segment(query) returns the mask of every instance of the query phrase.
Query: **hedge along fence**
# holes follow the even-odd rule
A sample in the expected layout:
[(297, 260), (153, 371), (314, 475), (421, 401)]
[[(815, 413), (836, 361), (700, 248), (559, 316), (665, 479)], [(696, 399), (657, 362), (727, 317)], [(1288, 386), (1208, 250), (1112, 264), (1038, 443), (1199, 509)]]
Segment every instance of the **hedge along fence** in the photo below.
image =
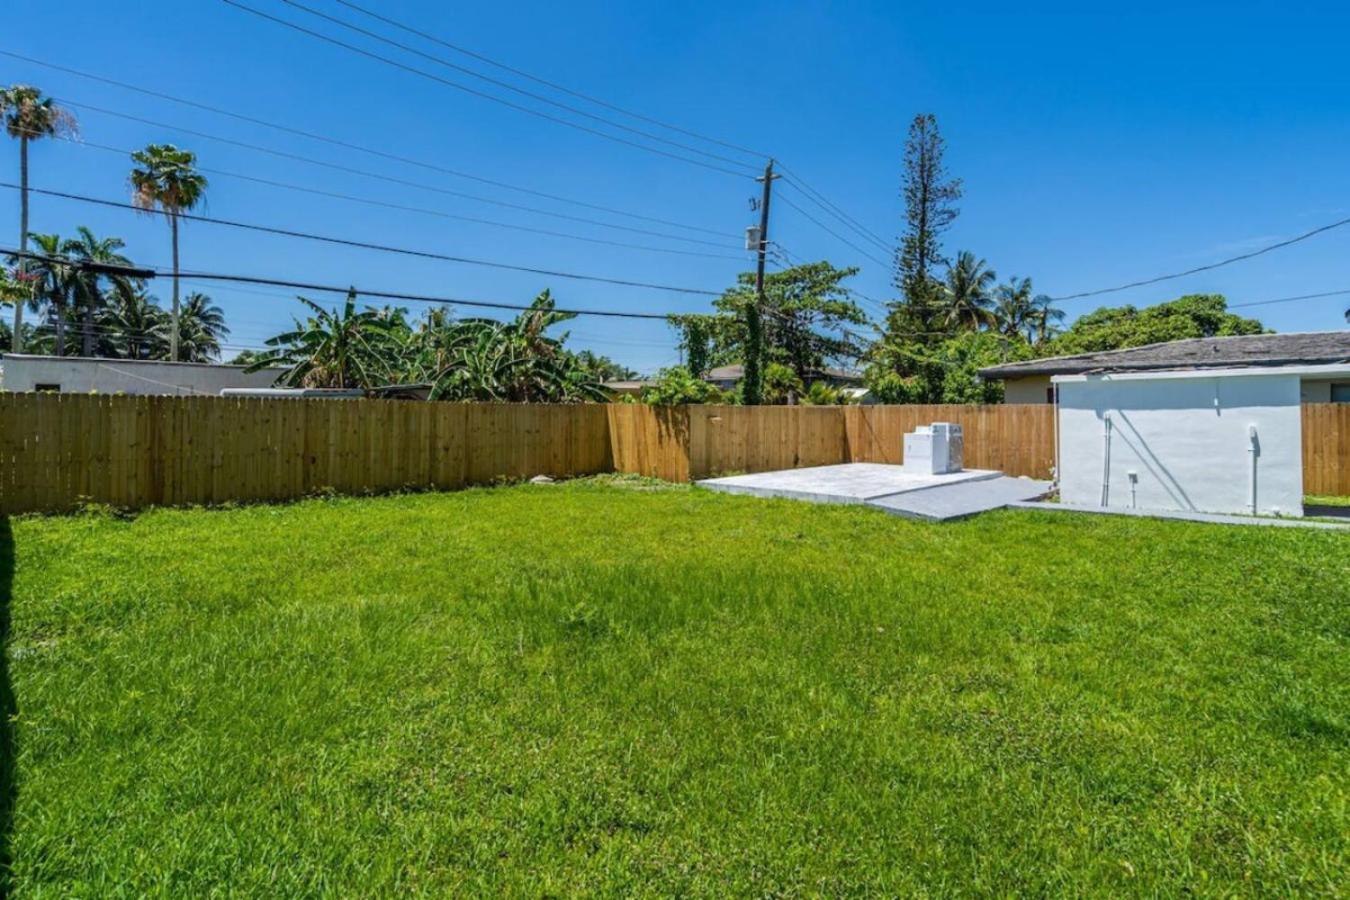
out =
[[(67, 510), (87, 501), (129, 508), (289, 499), (325, 490), (356, 494), (412, 488), (452, 488), (544, 474), (559, 477), (621, 472), (685, 481), (725, 472), (748, 472), (849, 462), (902, 463), (902, 436), (922, 424), (947, 420), (963, 425), (966, 465), (1047, 479), (1054, 465), (1053, 409), (1047, 405), (1003, 406), (733, 407), (707, 406), (451, 404), (396, 401), (0, 393), (0, 514)], [(1350, 405), (1320, 404), (1303, 407), (1305, 490), (1320, 494), (1350, 494)]]

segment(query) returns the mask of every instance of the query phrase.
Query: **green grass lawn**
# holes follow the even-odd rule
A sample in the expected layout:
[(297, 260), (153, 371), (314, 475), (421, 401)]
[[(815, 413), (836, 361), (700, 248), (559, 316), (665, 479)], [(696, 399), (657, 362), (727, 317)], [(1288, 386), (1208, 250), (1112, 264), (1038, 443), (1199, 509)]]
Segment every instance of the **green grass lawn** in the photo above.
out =
[(1233, 527), (1011, 510), (943, 527), (911, 523), (870, 510), (751, 499), (632, 483), (583, 482), (223, 510), (12, 520), (5, 529), (10, 624), (5, 679), (16, 709), (4, 734), (12, 886), (27, 894), (613, 894), (1329, 894), (1346, 890), (1350, 820), (1350, 535), (1318, 530)]

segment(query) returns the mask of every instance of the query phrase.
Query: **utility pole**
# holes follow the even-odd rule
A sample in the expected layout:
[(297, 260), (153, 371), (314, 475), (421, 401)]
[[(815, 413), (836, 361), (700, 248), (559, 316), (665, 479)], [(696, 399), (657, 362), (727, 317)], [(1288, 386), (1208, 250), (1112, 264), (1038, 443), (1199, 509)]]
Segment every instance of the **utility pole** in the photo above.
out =
[(761, 315), (765, 302), (764, 285), (772, 184), (777, 176), (773, 172), (774, 163), (772, 159), (767, 163), (764, 175), (757, 180), (762, 181), (763, 188), (760, 206), (755, 299), (746, 309), (747, 344), (742, 387), (743, 401), (746, 405), (758, 405), (762, 402), (763, 350), (763, 331)]

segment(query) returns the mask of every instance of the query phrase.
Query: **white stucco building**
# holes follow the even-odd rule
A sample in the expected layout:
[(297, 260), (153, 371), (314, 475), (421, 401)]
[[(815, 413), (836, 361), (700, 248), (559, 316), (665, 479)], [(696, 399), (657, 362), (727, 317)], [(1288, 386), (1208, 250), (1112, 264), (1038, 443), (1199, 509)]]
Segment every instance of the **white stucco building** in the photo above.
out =
[(1334, 332), (1196, 339), (1122, 350), (1016, 363), (983, 371), (983, 377), (1039, 382), (1036, 387), (1057, 404), (1057, 470), (1061, 499), (1066, 505), (1297, 516), (1303, 513), (1302, 404), (1309, 402), (1350, 402), (1350, 331)]
[(13, 392), (50, 391), (70, 393), (88, 393), (158, 395), (218, 395), (226, 388), (267, 388), (273, 385), (284, 369), (265, 369), (250, 373), (240, 366), (162, 361), (48, 356), (6, 353), (0, 360), (0, 389)]

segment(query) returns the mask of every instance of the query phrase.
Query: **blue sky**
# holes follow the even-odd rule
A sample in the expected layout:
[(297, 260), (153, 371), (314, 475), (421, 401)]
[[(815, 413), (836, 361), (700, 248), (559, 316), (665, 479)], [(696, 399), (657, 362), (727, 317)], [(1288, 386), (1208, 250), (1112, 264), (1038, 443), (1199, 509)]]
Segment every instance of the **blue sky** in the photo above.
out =
[[(916, 111), (935, 112), (949, 145), (948, 164), (967, 191), (945, 249), (972, 249), (1006, 277), (1029, 274), (1040, 292), (1064, 295), (1209, 263), (1350, 216), (1350, 77), (1342, 46), (1350, 21), (1345, 5), (1166, 4), (1118, 12), (1083, 12), (1080, 5), (765, 2), (441, 4), (420, 0), (368, 0), (372, 7), (466, 47), (639, 113), (772, 155), (873, 231), (889, 239), (900, 231), (899, 170), (905, 128)], [(123, 4), (70, 0), (54, 16), (51, 4), (20, 0), (7, 19), (38, 24), (0, 35), (0, 48), (474, 175), (716, 231), (716, 236), (618, 217), (379, 159), (0, 57), (0, 82), (31, 81), (63, 100), (155, 120), (160, 127), (76, 107), (85, 144), (50, 142), (33, 150), (33, 185), (120, 200), (128, 197), (126, 156), (92, 146), (132, 149), (163, 140), (189, 146), (210, 169), (456, 215), (733, 258), (725, 259), (619, 248), (317, 196), (212, 173), (207, 214), (528, 266), (720, 291), (751, 264), (736, 238), (751, 221), (752, 181), (657, 156), (541, 119), (320, 43), (219, 2)], [(191, 223), (183, 235), (184, 267), (520, 303), (551, 286), (561, 305), (660, 312), (705, 310), (708, 298), (397, 257)], [(1074, 315), (1107, 303), (1153, 304), (1189, 292), (1222, 292), (1236, 303), (1350, 288), (1350, 226), (1250, 261), (1176, 281), (1064, 305)], [(167, 227), (147, 217), (38, 196), (34, 201), (33, 230), (72, 232), (77, 224), (126, 237), (133, 259), (158, 266), (169, 263)], [(672, 333), (660, 322), (583, 318), (570, 324), (575, 341), (647, 372), (677, 360)], [(890, 273), (781, 203), (770, 231), (794, 256), (863, 266), (854, 286), (877, 300), (891, 296)], [(283, 290), (194, 285), (212, 294), (228, 313), (232, 346), (254, 346), (286, 325), (298, 306)], [(183, 127), (437, 188), (628, 226), (604, 228), (327, 169), (185, 134)], [(1278, 331), (1344, 328), (1349, 295), (1250, 309)], [(242, 0), (259, 9), (336, 35), (342, 32), (276, 0)], [(329, 0), (305, 0), (307, 5), (370, 27), (382, 28)], [(512, 77), (432, 44), (422, 49), (495, 76)], [(0, 153), (4, 181), (17, 181), (17, 147), (6, 141)], [(726, 250), (640, 233), (638, 228), (709, 239)], [(786, 187), (782, 194), (847, 236), (843, 227)], [(409, 56), (408, 62), (467, 85), (474, 79)], [(1, 215), (17, 229), (17, 195), (5, 190)]]

